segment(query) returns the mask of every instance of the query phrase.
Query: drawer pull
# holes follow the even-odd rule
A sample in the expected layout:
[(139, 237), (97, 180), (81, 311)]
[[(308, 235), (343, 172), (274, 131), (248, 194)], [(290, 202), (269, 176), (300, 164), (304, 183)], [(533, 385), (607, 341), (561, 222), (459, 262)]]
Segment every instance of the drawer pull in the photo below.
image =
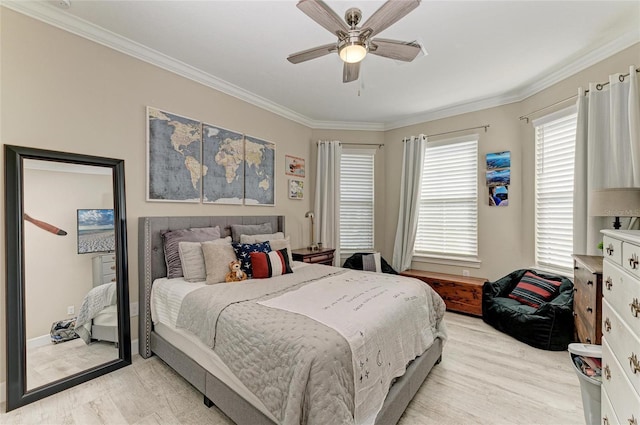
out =
[(607, 416), (605, 415), (602, 419), (603, 425), (609, 425), (609, 421)]
[(593, 308), (589, 307), (587, 307), (586, 310), (588, 313), (592, 313), (593, 312)]
[(111, 270), (115, 270), (116, 268), (116, 266), (114, 265), (110, 267)]
[(638, 425), (638, 421), (637, 420), (632, 413), (631, 419), (630, 417), (628, 420), (629, 425)]
[(586, 342), (590, 344), (592, 343), (591, 339), (590, 338), (586, 338)]
[(611, 278), (609, 277), (608, 276), (605, 282), (605, 285), (607, 289), (607, 290), (611, 290), (612, 286), (613, 286), (613, 282)]
[(640, 301), (636, 298), (634, 298), (632, 303), (630, 305), (631, 309), (631, 313), (635, 316), (633, 317), (639, 317), (640, 309)]
[(638, 268), (639, 261), (638, 259), (638, 255), (635, 253), (633, 253), (629, 259), (629, 264), (631, 268), (632, 269), (634, 270)]
[(606, 332), (610, 332), (611, 330), (611, 323), (609, 318), (607, 317), (604, 322), (604, 325)]
[(606, 251), (609, 256), (613, 255), (614, 250), (613, 245), (614, 244), (609, 244), (607, 248), (606, 247)]
[(111, 280), (111, 282), (115, 282), (116, 281), (116, 277), (113, 277)]
[(610, 369), (608, 365), (605, 365), (604, 372), (605, 378), (608, 380), (612, 379), (611, 378), (611, 374)]
[(588, 282), (587, 280), (587, 285), (593, 285), (593, 281), (589, 280)]
[(628, 358), (630, 363), (629, 364), (631, 369), (634, 374), (637, 374), (640, 370), (640, 362), (639, 362), (636, 354), (632, 352), (632, 355)]

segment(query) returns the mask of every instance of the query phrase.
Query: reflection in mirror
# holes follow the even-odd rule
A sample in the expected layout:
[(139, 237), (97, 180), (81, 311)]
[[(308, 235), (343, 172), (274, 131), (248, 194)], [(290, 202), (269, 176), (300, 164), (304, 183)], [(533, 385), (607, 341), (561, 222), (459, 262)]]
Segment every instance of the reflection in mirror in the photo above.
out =
[(27, 391), (108, 362), (118, 358), (117, 309), (115, 267), (115, 238), (113, 214), (113, 180), (111, 168), (26, 159), (23, 163), (24, 249), (25, 275), (24, 279), (25, 307)]
[(22, 147), (5, 145), (5, 197), (6, 273), (7, 412), (14, 409), (131, 364), (124, 171), (124, 161), (120, 160)]

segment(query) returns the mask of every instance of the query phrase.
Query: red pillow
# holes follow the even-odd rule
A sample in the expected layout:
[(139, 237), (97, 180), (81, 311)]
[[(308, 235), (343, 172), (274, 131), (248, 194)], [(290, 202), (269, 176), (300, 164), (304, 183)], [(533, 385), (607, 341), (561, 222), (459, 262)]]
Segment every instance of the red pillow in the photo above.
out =
[(517, 285), (508, 296), (509, 297), (532, 307), (537, 308), (542, 304), (551, 300), (559, 294), (559, 288), (562, 282), (543, 278), (531, 272), (526, 272)]
[(293, 273), (289, 263), (289, 258), (287, 248), (283, 249), (266, 253), (262, 252), (251, 252), (250, 255), (253, 278), (267, 278), (275, 276), (279, 276), (284, 274)]

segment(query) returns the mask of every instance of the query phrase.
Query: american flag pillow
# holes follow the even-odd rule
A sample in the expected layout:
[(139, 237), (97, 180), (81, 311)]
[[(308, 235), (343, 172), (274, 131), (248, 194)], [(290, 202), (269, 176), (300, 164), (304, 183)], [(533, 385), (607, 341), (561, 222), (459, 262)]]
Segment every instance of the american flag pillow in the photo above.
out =
[(253, 278), (267, 278), (292, 273), (292, 270), (290, 266), (288, 253), (286, 248), (266, 253), (262, 252), (254, 252), (250, 253)]
[(250, 257), (251, 253), (262, 252), (269, 252), (272, 250), (270, 245), (268, 241), (266, 242), (257, 243), (253, 244), (237, 243), (232, 243), (232, 246), (236, 255), (236, 258), (241, 261), (241, 269), (246, 273), (249, 278), (251, 278), (253, 273), (252, 268), (251, 258)]
[(509, 297), (532, 307), (537, 308), (542, 304), (551, 300), (559, 294), (560, 281), (545, 279), (533, 273), (528, 271), (524, 275), (516, 286), (508, 296)]

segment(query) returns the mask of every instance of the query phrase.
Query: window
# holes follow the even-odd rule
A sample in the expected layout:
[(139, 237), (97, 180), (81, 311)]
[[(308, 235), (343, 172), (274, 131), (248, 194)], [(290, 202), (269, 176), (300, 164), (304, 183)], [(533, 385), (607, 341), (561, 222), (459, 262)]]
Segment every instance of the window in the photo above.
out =
[(428, 143), (425, 152), (419, 210), (418, 227), (414, 249), (414, 255), (457, 260), (477, 260), (478, 152), (478, 139), (475, 135), (471, 137), (456, 138), (440, 142)]
[(374, 250), (374, 166), (375, 150), (353, 149), (355, 150), (343, 150), (341, 157), (340, 170), (340, 247), (342, 252)]
[(535, 134), (535, 158), (536, 162), (535, 183), (535, 266), (561, 272), (571, 272), (573, 265), (571, 256), (573, 249), (573, 194), (575, 141), (577, 122), (577, 114), (574, 107), (534, 120)]

